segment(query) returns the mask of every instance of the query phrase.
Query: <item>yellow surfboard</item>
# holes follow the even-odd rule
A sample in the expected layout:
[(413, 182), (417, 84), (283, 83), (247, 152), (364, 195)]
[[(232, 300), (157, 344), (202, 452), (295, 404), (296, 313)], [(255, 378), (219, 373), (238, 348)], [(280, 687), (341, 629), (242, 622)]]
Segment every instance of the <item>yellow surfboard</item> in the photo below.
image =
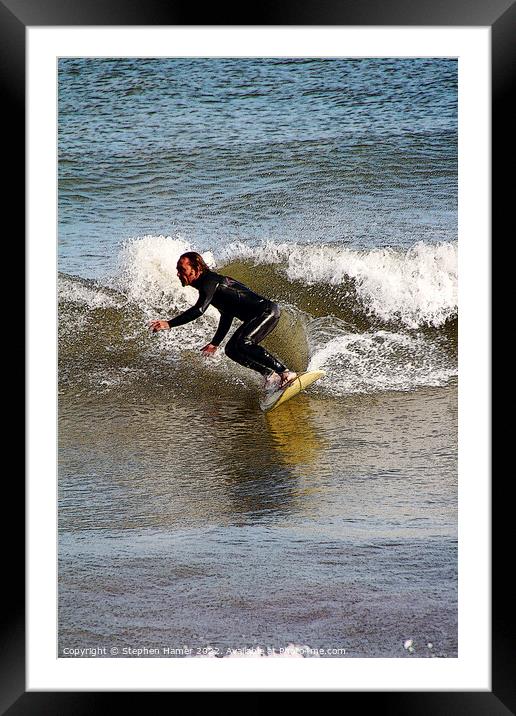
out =
[(298, 374), (298, 375), (286, 388), (274, 392), (264, 398), (260, 402), (260, 407), (264, 412), (272, 410), (304, 390), (314, 382), (325, 376), (325, 371), (316, 370)]

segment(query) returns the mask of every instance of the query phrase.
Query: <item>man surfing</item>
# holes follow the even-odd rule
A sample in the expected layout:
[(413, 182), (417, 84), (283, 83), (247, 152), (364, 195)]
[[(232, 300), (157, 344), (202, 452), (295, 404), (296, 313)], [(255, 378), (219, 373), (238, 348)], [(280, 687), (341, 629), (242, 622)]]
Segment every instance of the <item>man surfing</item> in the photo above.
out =
[(240, 319), (242, 323), (229, 340), (225, 348), (225, 354), (232, 360), (261, 374), (264, 378), (264, 389), (268, 392), (280, 391), (298, 376), (295, 372), (288, 370), (286, 366), (259, 344), (277, 325), (280, 315), (280, 309), (277, 304), (258, 294), (234, 279), (211, 271), (204, 261), (201, 255), (195, 252), (188, 252), (181, 255), (177, 264), (177, 274), (183, 286), (191, 286), (199, 290), (199, 298), (196, 304), (171, 320), (154, 320), (149, 325), (149, 330), (153, 333), (182, 325), (192, 321), (203, 315), (210, 304), (220, 311), (219, 325), (211, 342), (202, 348), (201, 352), (206, 356), (214, 355), (231, 327), (234, 318)]

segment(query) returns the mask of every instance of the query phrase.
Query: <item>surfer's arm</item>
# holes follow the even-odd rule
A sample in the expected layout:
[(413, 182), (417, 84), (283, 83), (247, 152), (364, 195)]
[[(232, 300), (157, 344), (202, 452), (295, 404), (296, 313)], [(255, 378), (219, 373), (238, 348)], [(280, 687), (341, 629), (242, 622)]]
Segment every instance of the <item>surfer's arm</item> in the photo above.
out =
[(214, 336), (211, 341), (211, 345), (219, 346), (227, 334), (232, 324), (234, 318), (231, 314), (225, 313), (221, 313), (219, 324), (216, 332)]
[(206, 311), (212, 300), (218, 284), (218, 280), (207, 280), (199, 288), (199, 298), (195, 305), (185, 311), (172, 319), (168, 319), (169, 328), (180, 326), (190, 322), (200, 317)]
[(168, 320), (169, 328), (181, 326), (194, 320), (201, 316), (202, 314), (197, 304), (196, 305), (188, 309), (184, 312), (173, 318)]

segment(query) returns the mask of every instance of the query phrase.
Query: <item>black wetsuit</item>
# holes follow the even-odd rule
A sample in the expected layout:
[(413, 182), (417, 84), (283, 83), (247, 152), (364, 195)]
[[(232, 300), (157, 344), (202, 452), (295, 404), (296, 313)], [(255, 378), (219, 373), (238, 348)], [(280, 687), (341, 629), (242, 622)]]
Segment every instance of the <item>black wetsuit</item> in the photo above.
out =
[(211, 343), (218, 346), (227, 334), (235, 317), (243, 322), (227, 343), (225, 353), (231, 359), (244, 366), (257, 371), (265, 377), (274, 372), (283, 372), (287, 369), (280, 361), (258, 344), (262, 340), (272, 331), (279, 321), (280, 310), (278, 305), (254, 292), (239, 282), (229, 277), (218, 274), (212, 271), (206, 271), (190, 284), (199, 291), (199, 298), (196, 304), (178, 316), (168, 321), (170, 327), (176, 327), (197, 319), (205, 312), (208, 306), (212, 305), (220, 311), (220, 322)]

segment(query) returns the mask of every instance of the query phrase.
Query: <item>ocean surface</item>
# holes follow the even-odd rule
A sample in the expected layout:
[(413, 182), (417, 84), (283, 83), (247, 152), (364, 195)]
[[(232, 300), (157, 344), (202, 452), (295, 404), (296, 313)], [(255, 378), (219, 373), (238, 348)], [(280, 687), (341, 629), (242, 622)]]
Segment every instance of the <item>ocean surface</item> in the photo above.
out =
[[(59, 60), (58, 196), (59, 344), (59, 618), (58, 655), (62, 657), (439, 657), (457, 657), (457, 61), (450, 59), (67, 58)], [(168, 332), (148, 334), (149, 320), (174, 316), (195, 302), (197, 291), (179, 284), (174, 267), (181, 252), (199, 250), (210, 266), (239, 280), (282, 305), (282, 320), (264, 344), (294, 370), (324, 369), (326, 377), (272, 413), (259, 411), (260, 376), (230, 361), (222, 352), (207, 360), (198, 351), (213, 336), (219, 313), (212, 306), (199, 320)]]

